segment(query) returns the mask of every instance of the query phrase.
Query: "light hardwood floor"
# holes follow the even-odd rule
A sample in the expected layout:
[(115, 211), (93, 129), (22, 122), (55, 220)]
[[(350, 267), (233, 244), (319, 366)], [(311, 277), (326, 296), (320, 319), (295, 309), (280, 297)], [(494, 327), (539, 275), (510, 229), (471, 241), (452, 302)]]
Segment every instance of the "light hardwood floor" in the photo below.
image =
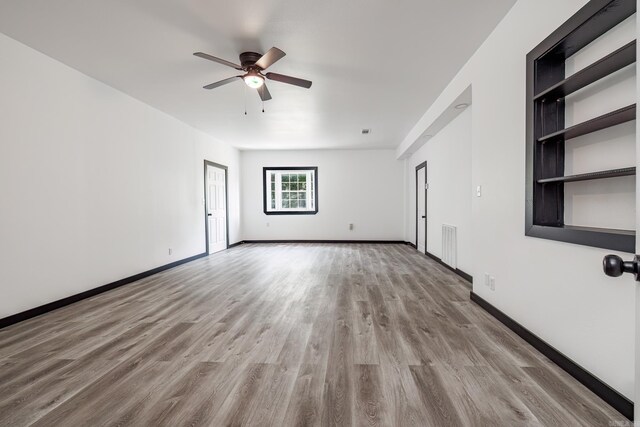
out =
[(609, 425), (624, 418), (469, 300), (469, 287), (458, 277), (406, 245), (330, 244), (244, 245), (190, 263), (0, 331), (0, 425), (21, 426), (180, 425), (257, 425), (262, 426), (345, 425), (428, 426)]

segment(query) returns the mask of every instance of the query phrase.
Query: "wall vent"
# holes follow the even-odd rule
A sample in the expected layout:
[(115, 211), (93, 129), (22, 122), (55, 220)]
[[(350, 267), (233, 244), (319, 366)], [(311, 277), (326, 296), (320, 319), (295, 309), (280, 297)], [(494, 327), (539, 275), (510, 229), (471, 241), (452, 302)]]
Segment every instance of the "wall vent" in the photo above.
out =
[(442, 261), (446, 264), (453, 268), (457, 268), (457, 227), (452, 225), (444, 224), (442, 226)]

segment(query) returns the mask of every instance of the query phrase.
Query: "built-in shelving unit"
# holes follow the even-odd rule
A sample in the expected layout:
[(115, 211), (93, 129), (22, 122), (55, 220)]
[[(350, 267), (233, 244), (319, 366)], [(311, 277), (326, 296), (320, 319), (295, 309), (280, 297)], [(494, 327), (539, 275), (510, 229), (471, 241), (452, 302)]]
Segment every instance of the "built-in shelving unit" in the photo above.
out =
[(592, 0), (539, 45), (527, 55), (527, 174), (526, 235), (628, 252), (635, 252), (635, 231), (576, 226), (564, 224), (564, 187), (567, 182), (590, 181), (636, 175), (636, 167), (630, 167), (602, 170), (579, 174), (565, 175), (565, 141), (635, 120), (636, 116), (636, 105), (632, 104), (578, 124), (565, 128), (565, 97), (582, 89), (636, 62), (636, 40), (632, 41), (570, 76), (565, 76), (565, 60), (636, 12), (636, 2), (624, 0)]

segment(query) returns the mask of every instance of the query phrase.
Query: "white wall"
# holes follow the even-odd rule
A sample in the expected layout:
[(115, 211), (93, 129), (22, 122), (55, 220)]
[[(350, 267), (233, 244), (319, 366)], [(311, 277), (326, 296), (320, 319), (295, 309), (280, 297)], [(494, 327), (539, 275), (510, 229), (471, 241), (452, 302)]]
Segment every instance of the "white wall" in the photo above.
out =
[[(243, 238), (247, 240), (403, 240), (403, 162), (396, 160), (394, 150), (315, 150), (311, 151), (241, 151), (242, 212)], [(318, 166), (318, 213), (314, 215), (265, 215), (263, 211), (263, 187), (262, 168), (268, 166)], [(348, 228), (349, 223), (355, 224), (352, 232)]]
[[(611, 251), (525, 236), (525, 114), (526, 54), (585, 4), (587, 0), (520, 0), (452, 81), (399, 146), (397, 152), (401, 156), (436, 118), (471, 84), (473, 101), (472, 128), (472, 188), (482, 184), (483, 197), (472, 199), (472, 242), (473, 264), (471, 274), (477, 278), (488, 272), (496, 277), (496, 288), (493, 292), (476, 279), (473, 287), (475, 292), (620, 392), (632, 399), (634, 394), (635, 289), (630, 281), (605, 277), (602, 271), (602, 257)], [(630, 259), (630, 254), (619, 254)]]
[(239, 203), (239, 155), (237, 150), (219, 142), (171, 117), (0, 34), (0, 296), (0, 318), (178, 260), (204, 252), (205, 244), (203, 202), (203, 159), (229, 165), (230, 241), (240, 240)]
[(472, 106), (468, 108), (454, 119), (407, 159), (407, 172), (408, 194), (413, 196), (406, 199), (406, 229), (405, 240), (415, 243), (415, 218), (416, 214), (415, 205), (416, 184), (415, 179), (415, 167), (427, 160), (427, 180), (429, 184), (427, 200), (427, 251), (438, 257), (442, 257), (442, 224), (456, 225), (458, 251), (457, 260), (458, 268), (466, 272), (471, 271), (472, 266), (471, 239), (471, 209), (472, 197), (471, 172), (471, 130)]

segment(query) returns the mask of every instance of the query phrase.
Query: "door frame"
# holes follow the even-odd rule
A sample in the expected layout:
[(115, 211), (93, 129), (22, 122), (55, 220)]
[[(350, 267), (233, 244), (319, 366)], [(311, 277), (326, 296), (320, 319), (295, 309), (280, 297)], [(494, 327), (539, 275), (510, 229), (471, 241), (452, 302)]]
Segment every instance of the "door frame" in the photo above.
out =
[(415, 225), (415, 246), (418, 250), (418, 226), (419, 220), (418, 215), (419, 209), (418, 202), (419, 194), (418, 171), (423, 168), (425, 169), (423, 186), (424, 190), (425, 212), (425, 228), (424, 232), (425, 236), (425, 255), (427, 252), (427, 230), (428, 228), (426, 222), (428, 201), (426, 183), (427, 185), (427, 162), (425, 161), (416, 166), (415, 171), (416, 192), (415, 197), (416, 204)]
[(224, 165), (204, 159), (204, 206), (205, 228), (205, 232), (206, 254), (209, 255), (209, 242), (208, 205), (208, 181), (207, 170), (208, 166), (217, 167), (215, 168), (223, 169), (225, 174), (225, 209), (226, 231), (226, 249), (229, 249), (230, 244), (229, 241), (229, 222), (228, 189), (228, 167)]

